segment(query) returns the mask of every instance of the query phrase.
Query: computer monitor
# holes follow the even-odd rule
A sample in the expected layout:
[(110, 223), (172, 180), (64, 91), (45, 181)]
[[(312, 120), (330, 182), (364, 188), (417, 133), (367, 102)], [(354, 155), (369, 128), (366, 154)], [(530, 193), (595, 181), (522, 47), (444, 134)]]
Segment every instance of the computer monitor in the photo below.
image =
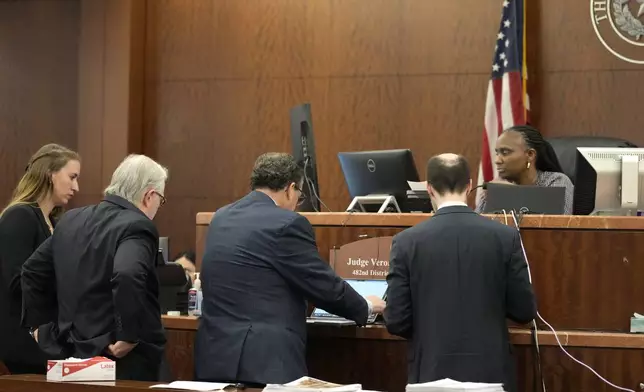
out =
[(623, 148), (617, 147), (601, 148), (579, 147), (577, 151), (574, 196), (574, 204), (573, 213), (577, 215), (637, 215), (638, 210), (644, 210), (644, 148)]
[(311, 106), (308, 102), (294, 107), (290, 111), (290, 120), (292, 147), (293, 155), (304, 171), (304, 182), (302, 191), (305, 193), (305, 198), (302, 204), (298, 208), (299, 211), (320, 211), (319, 189), (317, 175), (317, 170), (311, 112)]
[(397, 212), (401, 212), (400, 205), (405, 198), (407, 192), (410, 188), (407, 181), (419, 182), (419, 178), (411, 150), (407, 149), (365, 151), (357, 152), (339, 152), (338, 157), (350, 195), (354, 199), (346, 210), (354, 210), (359, 209), (365, 211), (369, 205), (376, 205), (379, 212), (384, 212), (393, 205)]
[[(172, 311), (178, 311), (182, 314), (187, 314), (188, 306), (188, 293), (191, 283), (181, 265), (176, 263), (162, 263), (156, 265), (156, 273), (159, 284), (159, 302), (162, 314)], [(158, 257), (162, 259), (162, 254)]]

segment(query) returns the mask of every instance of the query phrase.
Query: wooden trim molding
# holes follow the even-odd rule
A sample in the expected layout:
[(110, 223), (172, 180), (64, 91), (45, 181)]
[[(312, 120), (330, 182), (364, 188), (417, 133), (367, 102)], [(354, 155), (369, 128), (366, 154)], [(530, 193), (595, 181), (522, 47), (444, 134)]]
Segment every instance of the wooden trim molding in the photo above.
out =
[[(640, 217), (601, 216), (545, 215), (525, 215), (520, 222), (520, 228), (535, 229), (607, 230), (623, 230), (644, 231), (644, 220)], [(391, 214), (333, 212), (331, 213), (302, 213), (314, 227), (342, 227), (346, 226), (363, 227), (411, 227), (431, 217), (433, 214), (419, 214), (413, 213)], [(196, 226), (205, 226), (210, 225), (214, 212), (201, 212), (196, 215)], [(514, 225), (511, 215), (486, 215), (490, 218), (509, 225)]]
[[(568, 347), (617, 348), (626, 349), (644, 349), (644, 334), (573, 331), (557, 331), (557, 336), (562, 346)], [(384, 325), (372, 325), (360, 328), (356, 327), (343, 327), (324, 325), (308, 325), (308, 333), (310, 337), (321, 338), (333, 338), (379, 340), (404, 340), (388, 333)], [(165, 329), (195, 331), (198, 327), (198, 318), (190, 316), (162, 316)], [(530, 329), (510, 328), (511, 342), (516, 345), (532, 345)], [(554, 333), (550, 331), (538, 331), (539, 342), (540, 346), (558, 346), (557, 340)]]

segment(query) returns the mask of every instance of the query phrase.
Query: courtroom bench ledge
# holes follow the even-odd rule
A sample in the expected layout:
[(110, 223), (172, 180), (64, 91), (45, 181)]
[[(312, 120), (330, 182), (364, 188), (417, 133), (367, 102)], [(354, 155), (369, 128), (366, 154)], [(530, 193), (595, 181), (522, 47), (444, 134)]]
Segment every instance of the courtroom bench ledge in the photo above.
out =
[[(644, 349), (644, 334), (598, 332), (578, 331), (556, 331), (562, 345), (566, 347), (624, 348), (629, 349)], [(371, 325), (364, 327), (308, 324), (308, 336), (314, 338), (335, 338), (381, 340), (404, 340), (389, 334), (384, 325)], [(198, 318), (191, 316), (163, 316), (163, 323), (166, 329), (173, 330), (196, 331), (198, 324)], [(510, 334), (511, 342), (516, 345), (532, 345), (530, 329), (510, 328)], [(558, 346), (554, 333), (550, 331), (538, 331), (539, 345), (546, 346)]]

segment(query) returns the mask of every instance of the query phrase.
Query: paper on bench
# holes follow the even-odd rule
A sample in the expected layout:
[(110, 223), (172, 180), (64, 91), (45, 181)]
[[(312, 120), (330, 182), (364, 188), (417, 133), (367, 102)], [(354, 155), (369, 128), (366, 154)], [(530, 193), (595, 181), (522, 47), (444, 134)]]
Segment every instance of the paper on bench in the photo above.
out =
[(268, 384), (263, 391), (270, 392), (270, 391), (279, 392), (300, 392), (304, 391), (311, 392), (357, 392), (362, 390), (361, 384), (340, 385), (309, 377), (303, 377), (299, 379), (286, 384)]
[(226, 383), (199, 382), (191, 381), (175, 381), (169, 384), (160, 384), (151, 386), (150, 388), (179, 389), (177, 390), (203, 391), (217, 391), (222, 390), (227, 387), (234, 386), (234, 385)]
[(482, 392), (503, 392), (504, 390), (502, 384), (498, 383), (485, 383), (461, 382), (450, 379), (444, 379), (436, 381), (419, 384), (408, 384), (406, 388), (406, 392), (453, 392), (460, 391), (475, 392), (473, 391)]
[(412, 191), (427, 191), (427, 183), (426, 181), (420, 182), (411, 181), (407, 181), (409, 186)]

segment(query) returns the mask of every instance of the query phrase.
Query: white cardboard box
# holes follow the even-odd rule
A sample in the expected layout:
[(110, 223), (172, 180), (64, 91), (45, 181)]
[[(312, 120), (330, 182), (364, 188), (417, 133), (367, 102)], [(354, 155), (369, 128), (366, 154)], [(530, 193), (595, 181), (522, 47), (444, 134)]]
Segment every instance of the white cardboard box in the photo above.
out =
[(82, 359), (70, 358), (63, 360), (49, 360), (47, 366), (47, 381), (114, 381), (116, 374), (116, 365), (114, 361), (104, 357), (94, 357), (87, 359)]

